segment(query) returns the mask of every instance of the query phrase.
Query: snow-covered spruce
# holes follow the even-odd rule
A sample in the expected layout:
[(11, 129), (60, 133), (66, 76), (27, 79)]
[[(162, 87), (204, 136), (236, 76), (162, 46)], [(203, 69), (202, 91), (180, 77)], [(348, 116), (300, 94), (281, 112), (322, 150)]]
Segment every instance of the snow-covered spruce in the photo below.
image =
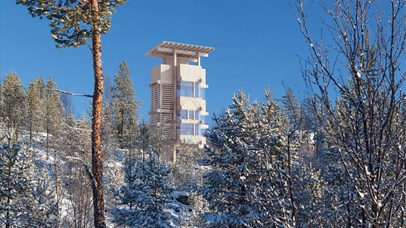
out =
[(254, 103), (249, 106), (249, 100), (243, 92), (239, 92), (233, 99), (233, 104), (227, 109), (223, 115), (214, 118), (215, 126), (205, 134), (210, 144), (205, 149), (208, 158), (202, 160), (202, 164), (211, 167), (210, 171), (206, 173), (201, 191), (208, 204), (209, 211), (202, 214), (202, 218), (208, 227), (260, 227), (287, 226), (291, 223), (289, 215), (293, 212), (287, 189), (288, 183), (287, 165), (285, 127), (285, 116), (275, 101), (270, 100), (265, 104)]
[(123, 227), (174, 227), (178, 222), (166, 208), (166, 204), (170, 203), (172, 199), (173, 190), (168, 181), (170, 170), (168, 166), (157, 161), (156, 157), (150, 149), (148, 152), (148, 156), (145, 161), (136, 161), (135, 157), (127, 155), (125, 162), (125, 175), (124, 179), (125, 185), (120, 188), (118, 196), (119, 206), (113, 210), (113, 222), (117, 225)]
[(56, 219), (55, 202), (50, 191), (49, 185), (48, 172), (42, 173), (38, 173), (38, 175), (34, 175), (34, 165), (32, 157), (32, 150), (25, 145), (15, 144), (10, 141), (0, 146), (0, 227), (52, 227), (56, 225)]

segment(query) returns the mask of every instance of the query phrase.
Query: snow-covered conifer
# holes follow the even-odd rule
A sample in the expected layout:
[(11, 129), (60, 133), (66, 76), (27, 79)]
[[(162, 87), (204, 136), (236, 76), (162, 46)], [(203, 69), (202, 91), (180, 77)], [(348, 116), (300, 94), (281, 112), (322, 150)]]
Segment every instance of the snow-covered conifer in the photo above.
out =
[(123, 148), (128, 148), (128, 143), (131, 139), (130, 135), (133, 127), (137, 127), (138, 116), (137, 112), (139, 104), (140, 103), (134, 99), (136, 99), (136, 95), (132, 85), (130, 70), (128, 66), (125, 61), (121, 61), (119, 73), (114, 75), (114, 84), (112, 88), (112, 108), (113, 122), (116, 132), (116, 137), (120, 147)]
[(123, 227), (171, 227), (176, 224), (176, 220), (168, 210), (166, 210), (166, 205), (171, 202), (173, 189), (169, 183), (170, 168), (166, 165), (157, 161), (155, 152), (151, 146), (147, 151), (147, 156), (145, 161), (137, 161), (134, 156), (127, 156), (124, 169), (125, 175), (124, 179), (125, 185), (121, 187), (118, 197), (119, 205), (114, 211), (114, 223)]
[(14, 138), (13, 140), (18, 140), (19, 135), (20, 131), (23, 126), (24, 122), (24, 118), (25, 96), (23, 89), (23, 85), (21, 81), (16, 73), (9, 73), (4, 80), (2, 87), (2, 103), (0, 107), (1, 121), (6, 125), (7, 131), (11, 131), (11, 130), (15, 131)]
[(32, 171), (31, 155), (29, 150), (21, 150), (20, 144), (13, 144), (9, 142), (4, 144), (0, 148), (0, 226), (9, 227), (17, 226), (15, 227), (28, 226), (29, 222), (27, 219), (31, 212), (28, 207), (32, 205), (31, 193), (32, 185), (32, 179), (31, 175)]
[(269, 99), (264, 105), (254, 102), (251, 106), (247, 97), (244, 92), (239, 92), (233, 99), (233, 104), (227, 108), (224, 114), (214, 118), (215, 126), (208, 131), (207, 136), (209, 143), (205, 149), (208, 159), (203, 159), (201, 163), (210, 167), (204, 178), (202, 189), (203, 196), (208, 202), (209, 212), (202, 214), (204, 222), (209, 226), (256, 227), (261, 226), (288, 225), (291, 221), (292, 204), (288, 192), (288, 179), (285, 128), (286, 118), (276, 102)]
[(24, 145), (12, 142), (12, 130), (6, 136), (7, 142), (0, 146), (0, 227), (52, 227), (56, 225), (55, 220), (54, 205), (53, 197), (50, 197), (51, 193), (49, 187), (48, 172), (42, 173), (33, 173), (40, 168), (34, 166), (32, 154), (32, 149)]
[(27, 110), (26, 113), (26, 125), (28, 129), (29, 133), (30, 141), (32, 141), (33, 135), (34, 132), (38, 132), (44, 116), (42, 110), (43, 105), (42, 105), (44, 93), (43, 95), (43, 87), (42, 80), (43, 79), (39, 78), (34, 82), (34, 81), (30, 83), (26, 91), (26, 105), (25, 105)]

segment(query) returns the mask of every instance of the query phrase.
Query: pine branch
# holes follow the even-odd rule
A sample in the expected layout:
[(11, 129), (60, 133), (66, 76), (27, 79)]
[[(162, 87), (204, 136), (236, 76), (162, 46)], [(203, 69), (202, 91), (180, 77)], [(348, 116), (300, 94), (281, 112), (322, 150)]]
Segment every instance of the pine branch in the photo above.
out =
[(60, 93), (69, 95), (74, 96), (81, 96), (88, 97), (92, 98), (93, 97), (92, 95), (82, 94), (75, 93), (67, 91), (56, 89), (55, 91)]

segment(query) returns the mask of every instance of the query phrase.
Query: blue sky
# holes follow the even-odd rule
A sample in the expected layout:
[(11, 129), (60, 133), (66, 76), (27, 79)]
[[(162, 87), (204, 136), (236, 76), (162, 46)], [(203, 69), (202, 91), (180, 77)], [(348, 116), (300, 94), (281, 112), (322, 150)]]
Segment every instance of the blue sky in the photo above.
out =
[[(263, 0), (250, 1), (214, 0), (197, 1), (193, 0), (128, 0), (113, 16), (111, 29), (108, 34), (102, 37), (103, 49), (103, 65), (104, 75), (112, 78), (118, 71), (120, 62), (125, 59), (131, 70), (132, 78), (138, 99), (143, 102), (139, 112), (142, 118), (147, 120), (150, 103), (150, 91), (148, 85), (150, 81), (150, 72), (153, 67), (160, 63), (160, 59), (144, 56), (144, 53), (161, 41), (172, 41), (214, 47), (215, 51), (207, 58), (202, 58), (202, 66), (207, 69), (207, 81), (210, 88), (206, 91), (207, 109), (210, 114), (220, 113), (230, 104), (233, 93), (242, 88), (253, 98), (263, 99), (263, 91), (269, 86), (275, 98), (280, 98), (284, 93), (282, 82), (300, 95), (305, 89), (301, 75), (298, 56), (304, 57), (308, 56), (308, 50), (298, 28), (294, 13), (288, 1), (281, 0), (277, 1)], [(16, 72), (27, 87), (30, 81), (40, 75), (46, 78), (51, 77), (56, 81), (59, 89), (68, 90), (73, 92), (91, 94), (93, 89), (93, 77), (91, 53), (88, 47), (56, 49), (49, 31), (48, 21), (30, 17), (25, 7), (15, 4), (15, 0), (0, 0), (0, 78), (3, 79), (8, 72)], [(75, 112), (79, 115), (87, 110), (91, 102), (86, 98), (74, 98)], [(320, 27), (319, 12), (312, 12), (314, 28)]]

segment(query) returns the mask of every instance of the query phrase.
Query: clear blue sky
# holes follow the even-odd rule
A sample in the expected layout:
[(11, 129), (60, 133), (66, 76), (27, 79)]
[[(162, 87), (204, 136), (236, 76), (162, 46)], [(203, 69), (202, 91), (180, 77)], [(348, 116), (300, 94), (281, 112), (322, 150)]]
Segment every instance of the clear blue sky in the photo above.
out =
[[(294, 13), (288, 1), (282, 0), (277, 1), (263, 0), (250, 1), (214, 0), (195, 1), (189, 0), (128, 0), (113, 16), (111, 29), (108, 34), (102, 37), (103, 49), (103, 65), (104, 75), (112, 78), (118, 71), (120, 61), (125, 60), (131, 69), (132, 78), (138, 99), (143, 102), (139, 112), (142, 118), (147, 119), (150, 103), (150, 91), (148, 85), (150, 81), (150, 72), (153, 67), (160, 63), (159, 59), (144, 56), (144, 53), (161, 41), (173, 41), (214, 47), (215, 51), (207, 58), (202, 58), (202, 66), (207, 69), (207, 81), (210, 87), (206, 92), (207, 108), (210, 115), (221, 112), (230, 104), (233, 93), (242, 88), (254, 98), (262, 99), (264, 89), (269, 85), (275, 98), (279, 98), (285, 93), (281, 82), (299, 92), (305, 90), (300, 71), (298, 55), (304, 57), (308, 56), (308, 50), (298, 28)], [(27, 87), (30, 81), (40, 75), (46, 78), (51, 77), (56, 81), (59, 89), (68, 90), (73, 92), (91, 94), (93, 90), (93, 77), (91, 53), (88, 47), (56, 49), (49, 31), (48, 20), (40, 20), (29, 15), (26, 8), (20, 5), (15, 5), (15, 0), (0, 0), (0, 78), (3, 79), (8, 72), (16, 72)], [(90, 104), (89, 98), (74, 98), (75, 113), (84, 113)], [(320, 12), (314, 11), (314, 28), (319, 27)]]

